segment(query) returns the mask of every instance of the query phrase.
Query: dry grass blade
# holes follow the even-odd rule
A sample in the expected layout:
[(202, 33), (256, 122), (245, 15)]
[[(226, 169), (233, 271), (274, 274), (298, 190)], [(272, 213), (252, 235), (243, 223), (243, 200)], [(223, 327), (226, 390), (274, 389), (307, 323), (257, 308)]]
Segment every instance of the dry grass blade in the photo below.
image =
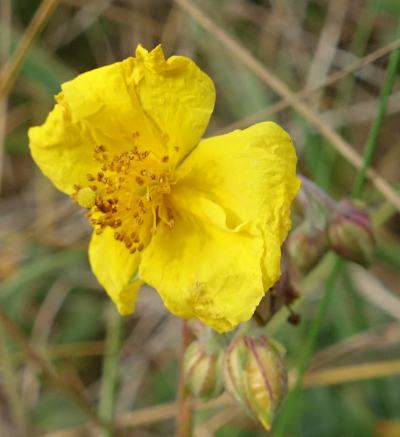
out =
[(207, 432), (212, 437), (216, 431), (236, 418), (240, 415), (241, 411), (238, 411), (239, 406), (238, 404), (237, 408), (231, 407), (233, 408), (226, 408), (216, 413), (209, 419), (202, 424), (196, 431), (195, 437), (205, 437)]
[(8, 399), (8, 401), (16, 427), (20, 436), (23, 437), (28, 435), (25, 407), (20, 391), (16, 373), (15, 372), (15, 364), (8, 345), (7, 338), (3, 329), (2, 323), (0, 321), (0, 353), (3, 377), (3, 382)]
[[(11, 5), (10, 0), (4, 0), (0, 5), (1, 26), (0, 29), (0, 65), (4, 64), (7, 58), (11, 40)], [(0, 192), (1, 192), (3, 177), (4, 155), (4, 142), (7, 134), (8, 114), (8, 99), (6, 98), (0, 99)]]
[(400, 343), (400, 323), (393, 323), (382, 329), (367, 331), (346, 339), (324, 349), (314, 355), (309, 366), (309, 371), (319, 369), (328, 365), (337, 360), (348, 357), (366, 350), (370, 350), (376, 348), (382, 348), (394, 344)]
[(302, 381), (303, 387), (318, 386), (323, 386), (343, 383), (347, 382), (395, 375), (400, 374), (400, 360), (390, 360), (386, 361), (366, 363), (357, 365), (345, 366), (329, 369), (319, 371), (306, 374)]
[[(315, 372), (308, 372), (304, 377), (302, 383), (303, 387), (308, 387), (337, 384), (374, 378), (391, 376), (400, 374), (400, 360), (389, 360), (334, 368), (322, 370)], [(173, 418), (176, 414), (178, 409), (177, 403), (173, 402), (139, 410), (129, 413), (123, 414), (116, 418), (116, 427), (123, 428), (136, 427)], [(237, 404), (226, 394), (214, 400), (207, 402), (197, 401), (194, 403), (197, 410), (207, 410), (216, 411), (217, 408), (229, 407), (230, 411)], [(86, 436), (85, 431), (86, 427), (78, 427), (66, 430), (47, 433), (44, 437), (73, 437)], [(216, 426), (220, 421), (230, 419), (231, 415), (227, 413), (226, 415), (221, 413), (215, 420)], [(290, 381), (294, 381), (291, 376)]]
[[(310, 66), (306, 84), (309, 86), (314, 83), (318, 83), (321, 79), (326, 77), (335, 54), (337, 45), (340, 38), (342, 29), (347, 11), (348, 5), (347, 0), (338, 0), (334, 2), (329, 2), (326, 20), (323, 28)], [(317, 104), (319, 99), (315, 98), (313, 103)]]
[[(161, 405), (145, 408), (128, 413), (121, 414), (120, 416), (116, 417), (116, 426), (119, 428), (135, 427), (170, 419), (176, 415), (178, 410), (178, 404), (175, 402), (169, 402)], [(231, 406), (233, 401), (231, 399), (228, 395), (223, 395), (216, 399), (212, 400), (208, 402), (204, 402), (199, 400), (193, 402), (194, 406), (196, 410), (208, 410), (215, 411), (215, 409), (229, 405)], [(79, 427), (66, 430), (47, 433), (44, 437), (76, 437), (82, 435), (87, 436), (83, 432), (86, 427)]]
[(376, 306), (400, 321), (400, 299), (388, 290), (373, 274), (359, 266), (351, 266), (351, 274), (357, 291), (364, 297)]
[(14, 53), (5, 66), (0, 75), (0, 102), (4, 97), (11, 89), (26, 55), (38, 36), (54, 10), (59, 0), (44, 0), (41, 4), (22, 37), (19, 44)]
[(49, 380), (52, 384), (76, 402), (94, 423), (101, 425), (101, 423), (83, 394), (80, 386), (77, 386), (75, 379), (73, 377), (69, 378), (61, 378), (54, 369), (29, 343), (24, 335), (1, 307), (0, 308), (0, 323), (2, 323), (4, 328), (20, 347), (28, 360), (32, 362)]
[[(282, 97), (289, 101), (295, 110), (300, 114), (333, 145), (338, 152), (352, 164), (355, 168), (360, 169), (363, 165), (363, 160), (359, 153), (352, 148), (352, 146), (333, 130), (321, 121), (317, 113), (301, 102), (291, 90), (279, 79), (273, 74), (260, 62), (249, 53), (242, 45), (237, 42), (223, 30), (217, 26), (196, 6), (187, 0), (174, 0), (199, 23), (217, 38), (220, 42), (249, 68), (264, 82)], [(383, 178), (373, 169), (369, 168), (366, 174), (374, 185), (382, 194), (389, 201), (400, 211), (400, 197), (387, 181)]]
[(76, 14), (70, 20), (65, 22), (64, 25), (60, 26), (52, 37), (57, 43), (56, 45), (58, 49), (68, 44), (93, 25), (103, 11), (109, 7), (111, 0), (99, 0), (96, 2), (91, 3), (82, 6)]
[[(322, 82), (311, 87), (307, 87), (300, 91), (294, 94), (298, 100), (300, 99), (308, 97), (314, 93), (339, 81), (353, 72), (374, 61), (386, 55), (392, 51), (400, 47), (400, 39), (391, 43), (386, 46), (375, 51), (366, 56), (361, 59), (354, 62), (347, 67), (330, 75)], [(257, 122), (287, 108), (291, 103), (289, 99), (284, 99), (258, 112), (229, 125), (218, 131), (218, 134), (229, 132), (229, 131), (246, 127), (253, 123)]]
[[(80, 358), (96, 356), (102, 356), (104, 352), (104, 341), (93, 341), (91, 342), (84, 342), (73, 344), (60, 344), (40, 349), (43, 355), (49, 359), (53, 360), (71, 358)], [(25, 357), (22, 353), (18, 352), (12, 356), (15, 365), (22, 365), (25, 361)]]
[[(163, 29), (161, 24), (144, 14), (130, 8), (120, 6), (112, 4), (110, 4), (105, 9), (100, 11), (99, 14), (119, 23), (133, 27), (137, 27), (149, 34), (159, 37)], [(91, 5), (95, 5), (97, 1), (67, 0), (60, 0), (64, 3), (77, 8), (82, 8)]]

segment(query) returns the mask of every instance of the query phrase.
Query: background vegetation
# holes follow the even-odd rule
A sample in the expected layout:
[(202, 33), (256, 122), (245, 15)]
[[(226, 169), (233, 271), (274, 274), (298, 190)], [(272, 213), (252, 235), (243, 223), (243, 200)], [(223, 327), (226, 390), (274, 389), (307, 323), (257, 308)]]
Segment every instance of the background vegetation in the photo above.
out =
[[(61, 0), (46, 21), (44, 29), (29, 52), (10, 91), (0, 102), (1, 187), (0, 210), (0, 436), (69, 436), (100, 435), (96, 411), (111, 411), (115, 403), (116, 435), (142, 437), (173, 435), (179, 349), (180, 320), (168, 314), (156, 292), (146, 287), (141, 291), (136, 314), (121, 320), (88, 267), (86, 248), (91, 232), (79, 208), (52, 187), (35, 166), (29, 154), (27, 136), (29, 126), (43, 123), (61, 83), (79, 73), (130, 56), (139, 42), (149, 49), (161, 42), (167, 55), (183, 54), (195, 60), (216, 82), (217, 104), (207, 136), (267, 118), (277, 120), (291, 133), (299, 155), (299, 170), (335, 198), (351, 197), (371, 123), (375, 116), (391, 53), (399, 45), (400, 2), (394, 0), (185, 0)], [(400, 112), (400, 92), (397, 71), (371, 164), (389, 185), (368, 182), (360, 196), (370, 204), (378, 244), (376, 257), (370, 271), (347, 263), (335, 279), (332, 299), (318, 336), (316, 348), (287, 431), (287, 436), (334, 436), (391, 437), (400, 436), (400, 291), (400, 218), (399, 214)], [(294, 278), (302, 297), (296, 308), (303, 320), (297, 328), (286, 323), (286, 309), (273, 319), (267, 330), (287, 347), (287, 358), (293, 376), (333, 262), (330, 253), (305, 279)], [(225, 396), (208, 404), (197, 404), (195, 437), (254, 437), (266, 434)], [(38, 7), (40, 0), (0, 0), (0, 64), (3, 69)], [(284, 108), (272, 106), (283, 98), (289, 100)], [(121, 338), (122, 347), (113, 351), (114, 339)], [(304, 90), (300, 106), (295, 93)], [(110, 396), (109, 386), (116, 385), (115, 396)], [(335, 81), (329, 77), (338, 71), (341, 78)], [(366, 56), (383, 48), (374, 59)]]

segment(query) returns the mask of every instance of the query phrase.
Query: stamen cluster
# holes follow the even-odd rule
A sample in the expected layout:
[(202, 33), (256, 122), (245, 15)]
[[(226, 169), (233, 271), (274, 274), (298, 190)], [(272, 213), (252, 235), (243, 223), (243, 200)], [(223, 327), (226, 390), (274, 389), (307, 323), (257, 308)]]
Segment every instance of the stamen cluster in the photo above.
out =
[[(93, 159), (99, 162), (101, 171), (96, 174), (87, 173), (88, 186), (84, 187), (74, 185), (74, 192), (70, 197), (89, 211), (85, 214), (90, 223), (95, 229), (95, 233), (101, 235), (106, 227), (114, 229), (114, 238), (118, 241), (122, 242), (131, 253), (143, 250), (149, 238), (150, 232), (154, 233), (159, 219), (159, 209), (163, 202), (164, 194), (169, 193), (170, 187), (167, 165), (169, 157), (165, 156), (160, 159), (151, 155), (149, 151), (142, 148), (135, 144), (140, 133), (133, 133), (134, 145), (132, 149), (115, 154), (108, 153), (104, 145), (96, 145), (93, 152)], [(173, 223), (173, 213), (168, 209), (168, 215), (169, 225)]]

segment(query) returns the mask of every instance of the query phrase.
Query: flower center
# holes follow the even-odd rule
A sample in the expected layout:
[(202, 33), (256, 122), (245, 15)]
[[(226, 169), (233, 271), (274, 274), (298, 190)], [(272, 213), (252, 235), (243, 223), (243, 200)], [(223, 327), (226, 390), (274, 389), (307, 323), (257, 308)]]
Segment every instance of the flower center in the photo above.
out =
[[(93, 158), (101, 164), (101, 170), (96, 174), (87, 174), (89, 185), (85, 187), (74, 186), (75, 191), (71, 196), (73, 200), (89, 211), (85, 214), (94, 228), (96, 234), (100, 234), (108, 227), (114, 230), (114, 238), (118, 241), (122, 242), (131, 253), (142, 250), (149, 241), (151, 234), (155, 232), (158, 220), (163, 220), (168, 226), (173, 227), (174, 223), (172, 211), (165, 205), (164, 195), (170, 192), (170, 181), (168, 167), (168, 155), (160, 158), (154, 156), (147, 150), (140, 150), (135, 144), (131, 150), (114, 155), (108, 152), (104, 146), (100, 145), (94, 148)], [(139, 134), (133, 133), (134, 145)]]

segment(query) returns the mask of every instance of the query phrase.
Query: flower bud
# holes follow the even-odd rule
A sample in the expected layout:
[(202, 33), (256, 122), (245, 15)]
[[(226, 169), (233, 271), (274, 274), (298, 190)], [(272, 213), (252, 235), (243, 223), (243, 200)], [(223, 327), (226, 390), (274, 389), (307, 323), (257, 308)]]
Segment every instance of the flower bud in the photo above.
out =
[(222, 362), (223, 354), (221, 349), (215, 348), (209, 350), (199, 341), (195, 341), (190, 344), (185, 353), (183, 371), (186, 384), (191, 393), (196, 397), (206, 400), (216, 397), (221, 394), (223, 390), (222, 375)]
[(240, 334), (233, 341), (226, 352), (223, 365), (223, 377), (225, 389), (245, 408), (249, 415), (260, 420), (266, 430), (270, 429), (275, 415), (287, 391), (287, 373), (285, 363), (283, 359), (283, 347), (261, 333), (253, 335)]
[(307, 223), (304, 223), (292, 232), (289, 237), (287, 243), (287, 247), (288, 253), (292, 262), (299, 271), (304, 274), (308, 273), (321, 259), (326, 250), (326, 238), (324, 232), (314, 227)]
[(328, 228), (328, 234), (331, 247), (338, 255), (344, 258), (358, 263), (362, 265), (367, 266), (371, 263), (375, 247), (375, 241), (369, 216), (362, 202), (351, 200), (344, 200), (338, 203), (336, 213)]

